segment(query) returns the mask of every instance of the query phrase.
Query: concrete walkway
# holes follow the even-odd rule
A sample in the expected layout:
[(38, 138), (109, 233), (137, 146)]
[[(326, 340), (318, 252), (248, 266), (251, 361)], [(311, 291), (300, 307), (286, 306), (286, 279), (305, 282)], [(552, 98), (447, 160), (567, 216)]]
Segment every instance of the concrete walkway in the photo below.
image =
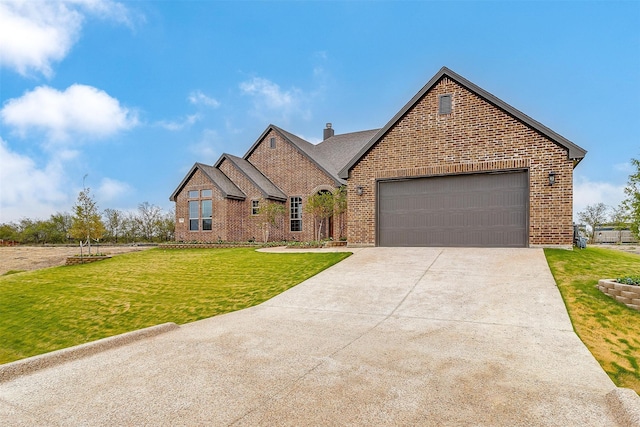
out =
[(358, 251), (348, 259), (260, 306), (185, 325), (179, 328), (0, 383), (0, 426), (146, 425), (189, 426), (417, 425), (602, 426), (621, 425), (605, 395), (617, 389), (574, 333), (541, 249), (501, 249), (371, 248)]

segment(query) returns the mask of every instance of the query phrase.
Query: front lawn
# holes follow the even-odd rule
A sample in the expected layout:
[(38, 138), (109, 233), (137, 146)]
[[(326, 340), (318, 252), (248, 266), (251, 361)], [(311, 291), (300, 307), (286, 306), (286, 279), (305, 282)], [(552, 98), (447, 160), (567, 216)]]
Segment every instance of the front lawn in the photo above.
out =
[(229, 249), (188, 249), (178, 250), (156, 249), (119, 255), (107, 260), (89, 264), (18, 273), (0, 277), (0, 364), (35, 355), (166, 322), (185, 323), (252, 306), (267, 300), (347, 257), (349, 253), (297, 253), (287, 254), (261, 253), (249, 248)]
[(572, 251), (551, 249), (545, 250), (547, 260), (566, 305), (567, 309), (576, 332), (616, 385), (633, 389), (640, 394), (640, 312), (633, 310), (603, 294), (595, 286), (599, 279), (635, 275), (640, 274), (640, 256), (610, 249), (596, 248), (589, 248), (581, 250), (576, 249)]

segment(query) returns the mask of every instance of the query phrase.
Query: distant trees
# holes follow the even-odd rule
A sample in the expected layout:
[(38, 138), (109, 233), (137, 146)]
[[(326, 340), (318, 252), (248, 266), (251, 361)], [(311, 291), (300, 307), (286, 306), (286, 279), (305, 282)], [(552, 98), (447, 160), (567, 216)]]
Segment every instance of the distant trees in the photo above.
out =
[[(95, 205), (95, 211), (103, 227), (102, 234), (98, 237), (100, 233), (90, 232), (91, 239), (100, 239), (101, 242), (118, 243), (153, 242), (173, 241), (175, 228), (175, 215), (173, 211), (165, 212), (157, 206), (144, 202), (139, 205), (137, 211), (127, 212), (115, 209), (105, 209), (100, 215)], [(0, 240), (7, 242), (18, 242), (24, 244), (51, 244), (74, 243), (78, 241), (87, 239), (86, 231), (76, 234), (72, 232), (73, 220), (73, 214), (60, 212), (52, 215), (48, 220), (35, 220), (24, 218), (17, 222), (0, 224)], [(82, 197), (93, 200), (88, 192)], [(77, 203), (73, 212), (77, 214)], [(86, 205), (83, 212), (89, 207)], [(92, 220), (97, 221), (94, 215)]]
[(586, 206), (584, 210), (578, 212), (578, 218), (589, 227), (589, 241), (593, 242), (595, 234), (595, 228), (603, 223), (607, 222), (608, 214), (607, 216), (608, 207), (603, 203), (599, 203), (595, 204)]

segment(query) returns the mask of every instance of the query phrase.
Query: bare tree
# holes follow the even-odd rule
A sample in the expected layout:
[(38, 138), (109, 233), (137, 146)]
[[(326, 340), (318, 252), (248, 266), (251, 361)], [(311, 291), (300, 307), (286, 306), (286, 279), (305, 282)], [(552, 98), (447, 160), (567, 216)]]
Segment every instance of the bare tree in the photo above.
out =
[(105, 222), (106, 234), (110, 238), (116, 243), (118, 242), (118, 238), (122, 231), (123, 223), (125, 218), (124, 214), (120, 211), (116, 209), (105, 209), (103, 214), (105, 218)]
[(159, 234), (159, 227), (161, 220), (161, 208), (148, 202), (144, 202), (138, 205), (138, 221), (140, 230), (144, 239), (148, 241), (152, 241), (154, 237)]
[(595, 235), (595, 231), (596, 227), (606, 222), (607, 220), (607, 212), (609, 208), (602, 202), (595, 204), (586, 206), (583, 211), (578, 212), (578, 218), (590, 228), (590, 242), (593, 243)]

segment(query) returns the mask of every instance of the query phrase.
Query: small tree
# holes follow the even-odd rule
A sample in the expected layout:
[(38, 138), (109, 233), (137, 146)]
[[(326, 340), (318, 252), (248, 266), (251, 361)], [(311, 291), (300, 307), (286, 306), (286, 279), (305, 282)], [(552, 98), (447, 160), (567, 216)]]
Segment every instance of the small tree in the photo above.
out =
[(579, 212), (578, 215), (580, 221), (586, 224), (590, 227), (590, 242), (593, 243), (595, 234), (595, 228), (600, 225), (607, 221), (607, 213), (608, 207), (603, 203), (598, 203), (593, 205), (588, 205), (584, 210)]
[(334, 196), (334, 214), (339, 217), (339, 238), (343, 239), (344, 225), (344, 220), (343, 215), (347, 210), (347, 187), (343, 185), (335, 191)]
[(263, 233), (264, 244), (268, 242), (271, 228), (278, 228), (285, 214), (285, 208), (284, 204), (261, 199), (259, 202), (258, 215), (260, 223), (260, 227)]
[(89, 254), (91, 254), (91, 239), (97, 240), (101, 238), (105, 231), (104, 225), (98, 212), (97, 204), (91, 195), (89, 188), (85, 188), (79, 193), (77, 201), (73, 208), (72, 221), (72, 225), (69, 231), (71, 236), (80, 240), (82, 246), (82, 240), (86, 238), (89, 248)]
[(632, 164), (636, 170), (629, 177), (627, 185), (624, 191), (627, 198), (622, 203), (623, 208), (628, 212), (628, 220), (632, 231), (636, 238), (640, 239), (640, 160), (636, 159), (631, 159)]
[(323, 191), (308, 197), (307, 202), (304, 208), (307, 213), (311, 214), (319, 225), (318, 227), (316, 240), (320, 240), (322, 233), (322, 227), (325, 221), (333, 215), (334, 209), (334, 197), (332, 193), (327, 191)]

